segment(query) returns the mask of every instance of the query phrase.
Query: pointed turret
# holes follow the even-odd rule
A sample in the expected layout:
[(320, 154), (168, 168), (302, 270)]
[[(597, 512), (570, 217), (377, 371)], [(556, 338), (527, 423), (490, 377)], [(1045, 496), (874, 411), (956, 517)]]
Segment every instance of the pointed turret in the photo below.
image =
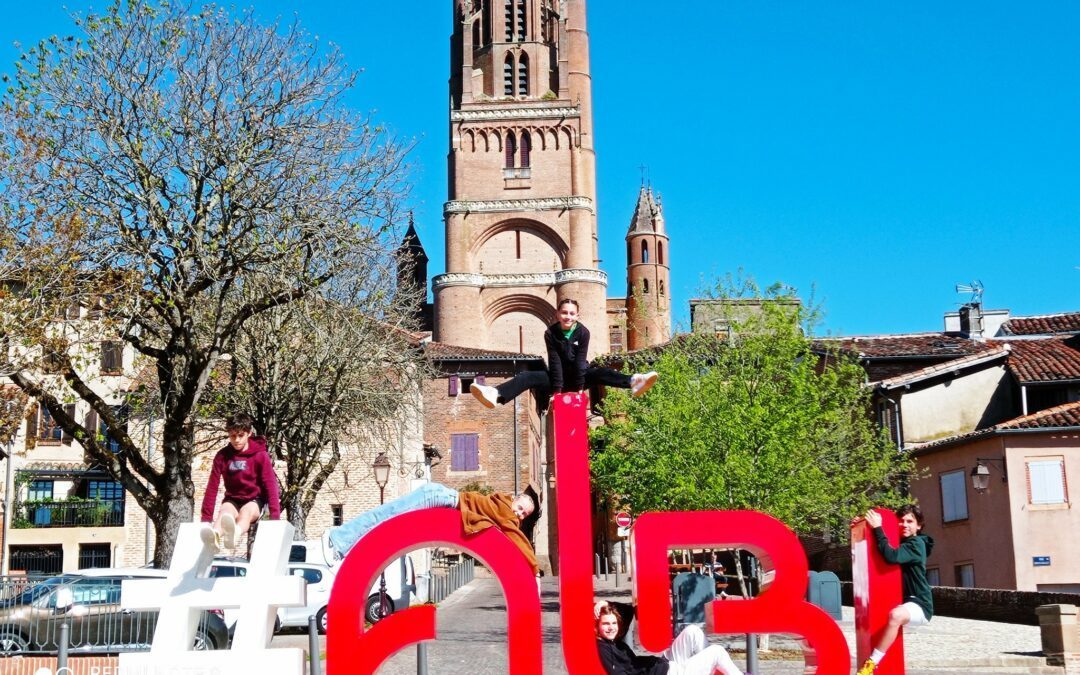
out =
[(429, 259), (420, 241), (415, 225), (412, 212), (410, 213), (408, 229), (395, 254), (397, 261), (399, 283), (423, 290), (423, 297), (426, 301), (426, 294), (427, 264)]
[(668, 241), (660, 197), (654, 194), (651, 187), (643, 184), (640, 190), (637, 203), (626, 238), (627, 244), (627, 349), (634, 350), (662, 343), (669, 339), (671, 330), (671, 315), (669, 294), (670, 270), (668, 258)]

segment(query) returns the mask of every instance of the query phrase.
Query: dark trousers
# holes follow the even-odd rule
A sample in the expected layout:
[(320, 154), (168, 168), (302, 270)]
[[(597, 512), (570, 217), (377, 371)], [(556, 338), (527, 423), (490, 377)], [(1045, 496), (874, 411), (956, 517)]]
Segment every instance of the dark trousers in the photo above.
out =
[[(551, 394), (551, 386), (549, 374), (545, 371), (526, 371), (519, 373), (513, 378), (497, 386), (499, 402), (504, 403), (509, 402), (527, 390), (534, 390), (537, 398), (544, 405)], [(631, 385), (631, 376), (609, 368), (601, 368), (591, 367), (586, 370), (584, 378), (586, 388), (591, 389), (598, 385), (629, 389)]]

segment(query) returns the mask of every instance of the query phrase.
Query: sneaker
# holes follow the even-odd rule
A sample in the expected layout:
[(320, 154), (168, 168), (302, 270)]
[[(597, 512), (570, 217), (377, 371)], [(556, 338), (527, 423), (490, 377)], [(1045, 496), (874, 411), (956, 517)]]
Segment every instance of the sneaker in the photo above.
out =
[(343, 558), (342, 554), (334, 545), (330, 535), (330, 531), (328, 528), (321, 537), (322, 552), (327, 565), (332, 568), (338, 566)]
[(488, 408), (495, 408), (498, 398), (498, 391), (495, 387), (477, 384), (475, 382), (470, 385), (470, 391), (475, 398), (483, 405)]
[(219, 523), (222, 531), (219, 537), (219, 543), (222, 539), (227, 547), (232, 548), (236, 548), (236, 522), (234, 517), (229, 513), (225, 513), (220, 516)]
[(658, 375), (654, 370), (643, 374), (636, 374), (631, 377), (631, 394), (635, 397), (639, 397), (648, 391), (657, 381)]
[(872, 659), (867, 659), (863, 666), (858, 670), (857, 675), (872, 675), (875, 671), (877, 665)]
[(200, 531), (200, 534), (204, 547), (209, 549), (215, 553), (221, 551), (221, 539), (220, 534), (215, 531), (209, 523), (204, 523)]

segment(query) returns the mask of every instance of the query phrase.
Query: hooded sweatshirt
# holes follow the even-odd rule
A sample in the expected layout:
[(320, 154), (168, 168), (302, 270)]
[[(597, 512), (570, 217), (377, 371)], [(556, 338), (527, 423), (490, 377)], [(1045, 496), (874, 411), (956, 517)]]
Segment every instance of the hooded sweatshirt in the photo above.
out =
[(229, 443), (215, 456), (203, 501), (201, 516), (203, 522), (212, 522), (219, 484), (223, 477), (225, 485), (225, 497), (242, 501), (251, 501), (262, 500), (268, 505), (271, 519), (280, 519), (280, 503), (277, 479), (273, 469), (272, 461), (267, 451), (266, 438), (259, 436), (251, 436), (244, 451), (236, 451)]
[(901, 565), (902, 587), (904, 602), (914, 602), (922, 608), (927, 620), (933, 617), (933, 605), (931, 588), (926, 578), (926, 561), (934, 546), (934, 540), (929, 536), (921, 533), (901, 540), (897, 549), (891, 546), (882, 528), (874, 528), (874, 535), (883, 558), (889, 563)]

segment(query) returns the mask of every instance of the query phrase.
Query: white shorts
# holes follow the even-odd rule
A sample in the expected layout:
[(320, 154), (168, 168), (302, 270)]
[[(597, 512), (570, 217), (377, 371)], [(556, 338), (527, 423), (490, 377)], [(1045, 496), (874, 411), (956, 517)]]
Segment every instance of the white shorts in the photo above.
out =
[(902, 608), (906, 609), (909, 615), (910, 619), (907, 625), (914, 627), (926, 625), (930, 622), (926, 617), (924, 611), (921, 606), (913, 602), (906, 602), (901, 605)]

